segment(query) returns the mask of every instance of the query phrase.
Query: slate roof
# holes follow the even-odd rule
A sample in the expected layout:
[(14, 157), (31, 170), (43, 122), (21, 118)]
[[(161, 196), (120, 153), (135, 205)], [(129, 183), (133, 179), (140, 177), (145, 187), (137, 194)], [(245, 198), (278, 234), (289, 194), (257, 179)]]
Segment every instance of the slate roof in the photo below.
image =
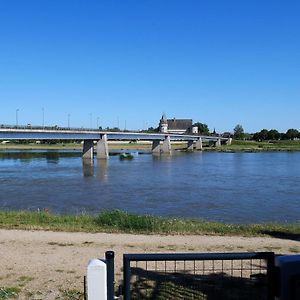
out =
[(172, 118), (174, 119), (169, 119), (167, 120), (168, 126), (168, 130), (186, 130), (192, 127), (192, 119), (178, 119)]

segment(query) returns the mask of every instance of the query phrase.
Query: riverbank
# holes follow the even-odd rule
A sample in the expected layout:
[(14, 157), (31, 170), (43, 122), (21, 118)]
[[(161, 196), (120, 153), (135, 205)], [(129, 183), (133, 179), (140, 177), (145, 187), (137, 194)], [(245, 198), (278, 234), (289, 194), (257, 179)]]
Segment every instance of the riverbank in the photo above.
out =
[[(232, 145), (223, 145), (219, 147), (210, 147), (205, 141), (203, 144), (203, 151), (237, 152), (251, 152), (274, 151), (300, 151), (300, 141), (264, 141), (260, 142), (252, 141), (245, 141), (233, 140)], [(29, 143), (23, 144), (10, 142), (5, 144), (0, 144), (0, 150), (82, 150), (82, 143), (66, 143), (44, 144)], [(128, 142), (113, 141), (109, 141), (109, 150), (138, 150), (151, 151), (152, 146), (151, 142), (144, 141)], [(172, 144), (172, 150), (182, 150), (186, 149), (186, 142), (176, 142)]]
[(216, 151), (233, 152), (253, 152), (274, 151), (300, 151), (300, 141), (296, 140), (297, 141), (263, 141), (259, 142), (255, 141), (247, 141), (233, 140), (232, 144), (230, 145), (223, 145), (222, 147), (214, 148)]
[(1, 297), (1, 291), (13, 293), (19, 295), (19, 299), (38, 300), (52, 300), (56, 299), (73, 300), (83, 299), (83, 277), (86, 273), (88, 261), (92, 258), (104, 258), (105, 251), (112, 250), (116, 252), (115, 265), (116, 282), (120, 282), (122, 278), (122, 253), (193, 252), (230, 252), (263, 251), (273, 251), (278, 254), (300, 253), (300, 244), (298, 240), (281, 238), (260, 237), (222, 236), (194, 235), (190, 236), (178, 235), (146, 235), (106, 233), (97, 233), (69, 232), (6, 230), (0, 229), (0, 247), (1, 251), (0, 262), (1, 266), (0, 273), (0, 299), (10, 299), (6, 297)]
[(246, 236), (267, 236), (284, 237), (288, 238), (293, 237), (300, 237), (300, 223), (290, 224), (279, 224), (275, 223), (257, 224), (232, 224), (207, 221), (200, 219), (166, 218), (156, 217), (149, 215), (137, 215), (118, 210), (104, 211), (96, 215), (83, 214), (75, 215), (62, 215), (52, 214), (45, 209), (39, 212), (19, 211), (8, 212), (4, 211), (0, 212), (0, 229), (7, 229), (38, 230), (45, 230), (71, 232), (84, 232), (97, 233), (101, 232), (112, 233), (152, 234), (169, 235), (224, 235), (231, 236), (235, 235)]

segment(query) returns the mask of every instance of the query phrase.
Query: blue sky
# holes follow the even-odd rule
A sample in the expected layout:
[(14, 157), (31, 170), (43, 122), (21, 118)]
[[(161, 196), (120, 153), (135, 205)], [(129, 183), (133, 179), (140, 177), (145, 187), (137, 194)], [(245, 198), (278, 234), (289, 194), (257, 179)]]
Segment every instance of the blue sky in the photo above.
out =
[(212, 131), (214, 127), (218, 132), (231, 131), (237, 123), (241, 124), (248, 133), (264, 128), (285, 131), (289, 128), (300, 128), (300, 1), (258, 0), (245, 1), (159, 0), (96, 0), (0, 0), (0, 124), (16, 124), (16, 109), (18, 109), (19, 124), (42, 124), (42, 110), (46, 125), (67, 126), (69, 113), (71, 127), (86, 127), (98, 125), (123, 128), (138, 129), (157, 125), (163, 111), (168, 117), (188, 118), (208, 124)]

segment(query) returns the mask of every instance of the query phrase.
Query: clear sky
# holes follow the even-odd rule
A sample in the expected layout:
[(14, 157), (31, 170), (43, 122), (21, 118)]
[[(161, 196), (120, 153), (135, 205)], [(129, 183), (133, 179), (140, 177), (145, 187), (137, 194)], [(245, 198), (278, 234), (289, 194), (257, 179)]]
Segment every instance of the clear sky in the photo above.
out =
[(77, 127), (96, 127), (98, 117), (98, 125), (124, 128), (126, 122), (127, 129), (140, 129), (157, 125), (163, 112), (169, 117), (188, 118), (207, 124), (212, 131), (215, 126), (217, 132), (232, 131), (235, 125), (240, 123), (248, 133), (264, 128), (285, 131), (289, 128), (300, 128), (300, 1), (264, 0), (122, 0), (0, 0), (0, 124), (15, 124), (17, 108), (19, 124), (42, 125), (43, 111), (45, 125), (67, 126), (69, 113), (70, 126)]

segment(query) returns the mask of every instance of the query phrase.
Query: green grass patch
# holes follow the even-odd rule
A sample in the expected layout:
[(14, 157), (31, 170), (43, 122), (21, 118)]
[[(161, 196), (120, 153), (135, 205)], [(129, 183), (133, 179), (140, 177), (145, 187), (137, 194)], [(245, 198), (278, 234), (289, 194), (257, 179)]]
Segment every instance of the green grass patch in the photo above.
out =
[(300, 141), (285, 140), (279, 141), (281, 140), (271, 141), (263, 141), (259, 142), (255, 141), (233, 140), (231, 145), (225, 145), (215, 149), (218, 151), (250, 151), (254, 152), (267, 151), (300, 151)]
[[(300, 223), (290, 224), (231, 224), (207, 221), (200, 219), (164, 218), (148, 215), (139, 215), (117, 210), (104, 211), (94, 216), (86, 214), (74, 215), (57, 215), (47, 212), (33, 212), (23, 211), (19, 212), (15, 211), (11, 212), (4, 211), (0, 212), (0, 228), (9, 229), (43, 230), (77, 232), (109, 232), (120, 233), (173, 234), (181, 234), (190, 235), (194, 234), (223, 235), (232, 235), (259, 236), (266, 235), (289, 239), (296, 239), (300, 238)], [(72, 246), (58, 243), (53, 241), (53, 245), (62, 246)]]
[(10, 287), (4, 288), (6, 287), (0, 287), (0, 299), (15, 299), (19, 297), (20, 289), (15, 287)]
[(84, 299), (84, 295), (81, 291), (73, 290), (62, 290), (61, 292), (62, 294), (60, 298), (58, 299), (65, 300), (82, 300)]

